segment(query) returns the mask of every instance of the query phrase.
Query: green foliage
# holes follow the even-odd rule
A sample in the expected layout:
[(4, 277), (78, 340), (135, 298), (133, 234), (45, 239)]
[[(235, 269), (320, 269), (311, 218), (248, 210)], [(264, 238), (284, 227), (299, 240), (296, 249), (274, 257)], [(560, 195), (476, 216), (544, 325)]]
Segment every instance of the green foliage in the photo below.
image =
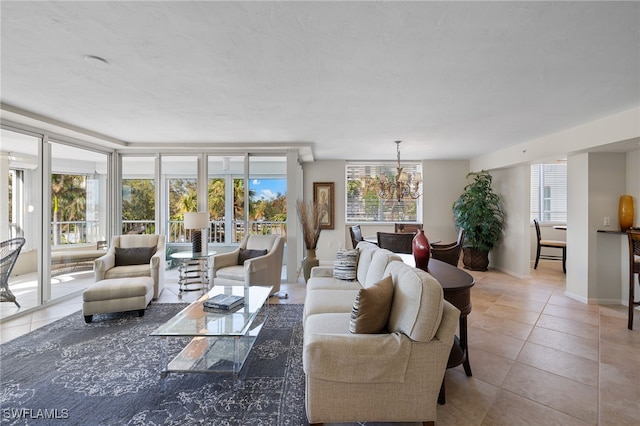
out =
[(122, 218), (125, 220), (148, 220), (153, 221), (155, 218), (155, 189), (154, 180), (150, 179), (123, 179), (123, 185)]
[(467, 180), (471, 182), (465, 186), (463, 194), (453, 203), (454, 222), (457, 228), (465, 228), (465, 246), (489, 252), (497, 243), (501, 237), (504, 224), (504, 212), (501, 205), (500, 197), (494, 193), (491, 187), (492, 176), (484, 170), (479, 172), (472, 172), (467, 175)]

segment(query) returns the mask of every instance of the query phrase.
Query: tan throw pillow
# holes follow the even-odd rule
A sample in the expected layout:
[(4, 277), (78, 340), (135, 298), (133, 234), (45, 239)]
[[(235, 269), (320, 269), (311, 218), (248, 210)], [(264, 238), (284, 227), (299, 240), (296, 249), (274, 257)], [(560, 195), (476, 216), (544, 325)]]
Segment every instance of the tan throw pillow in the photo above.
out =
[(349, 328), (351, 333), (366, 334), (373, 334), (385, 332), (391, 308), (393, 296), (393, 282), (390, 274), (377, 283), (365, 289), (361, 289), (357, 296), (352, 309)]

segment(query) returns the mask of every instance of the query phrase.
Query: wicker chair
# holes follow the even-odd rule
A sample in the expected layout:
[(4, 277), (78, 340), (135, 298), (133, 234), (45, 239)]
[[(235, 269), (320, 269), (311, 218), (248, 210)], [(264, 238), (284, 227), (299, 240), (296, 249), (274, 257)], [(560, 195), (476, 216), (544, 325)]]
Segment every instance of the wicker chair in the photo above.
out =
[(445, 244), (431, 244), (431, 254), (432, 258), (443, 261), (457, 267), (462, 249), (464, 238), (465, 230), (461, 228), (456, 241), (451, 243)]
[(352, 243), (352, 247), (355, 248), (360, 241), (364, 241), (361, 230), (360, 225), (354, 225), (349, 228)]
[(412, 242), (415, 235), (412, 233), (395, 233), (377, 232), (378, 247), (389, 250), (395, 253), (399, 253), (412, 254)]
[(12, 302), (20, 309), (20, 306), (16, 299), (15, 295), (9, 290), (9, 279), (13, 268), (16, 262), (21, 250), (24, 245), (26, 240), (20, 237), (4, 241), (0, 245), (0, 301), (3, 302), (7, 301)]
[(633, 330), (633, 319), (635, 307), (640, 306), (640, 301), (635, 301), (635, 276), (640, 277), (640, 230), (636, 229), (627, 231), (629, 246), (629, 288), (628, 311), (628, 329)]

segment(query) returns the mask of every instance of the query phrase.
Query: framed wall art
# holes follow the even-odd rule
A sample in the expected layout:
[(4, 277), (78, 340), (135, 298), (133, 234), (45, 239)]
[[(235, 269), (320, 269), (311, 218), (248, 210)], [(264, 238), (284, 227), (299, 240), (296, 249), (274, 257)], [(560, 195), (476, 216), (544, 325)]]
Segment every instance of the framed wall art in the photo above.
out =
[(320, 218), (320, 229), (334, 229), (335, 223), (335, 205), (334, 186), (334, 182), (314, 182), (313, 187), (314, 190), (313, 197), (314, 204), (319, 205), (321, 217)]

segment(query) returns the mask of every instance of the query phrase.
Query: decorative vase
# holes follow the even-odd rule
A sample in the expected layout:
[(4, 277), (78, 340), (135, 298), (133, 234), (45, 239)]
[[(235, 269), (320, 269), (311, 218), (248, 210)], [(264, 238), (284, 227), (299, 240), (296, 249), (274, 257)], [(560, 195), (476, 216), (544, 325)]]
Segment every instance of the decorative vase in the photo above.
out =
[(634, 216), (634, 210), (633, 197), (630, 195), (622, 195), (619, 200), (619, 222), (621, 231), (625, 232), (633, 226)]
[(428, 265), (431, 253), (429, 241), (428, 240), (422, 229), (418, 229), (415, 236), (412, 241), (412, 251), (414, 258), (416, 267), (425, 271), (428, 271)]
[(312, 268), (319, 265), (319, 260), (316, 256), (316, 249), (306, 249), (306, 255), (303, 259), (303, 271), (305, 282), (309, 280)]

